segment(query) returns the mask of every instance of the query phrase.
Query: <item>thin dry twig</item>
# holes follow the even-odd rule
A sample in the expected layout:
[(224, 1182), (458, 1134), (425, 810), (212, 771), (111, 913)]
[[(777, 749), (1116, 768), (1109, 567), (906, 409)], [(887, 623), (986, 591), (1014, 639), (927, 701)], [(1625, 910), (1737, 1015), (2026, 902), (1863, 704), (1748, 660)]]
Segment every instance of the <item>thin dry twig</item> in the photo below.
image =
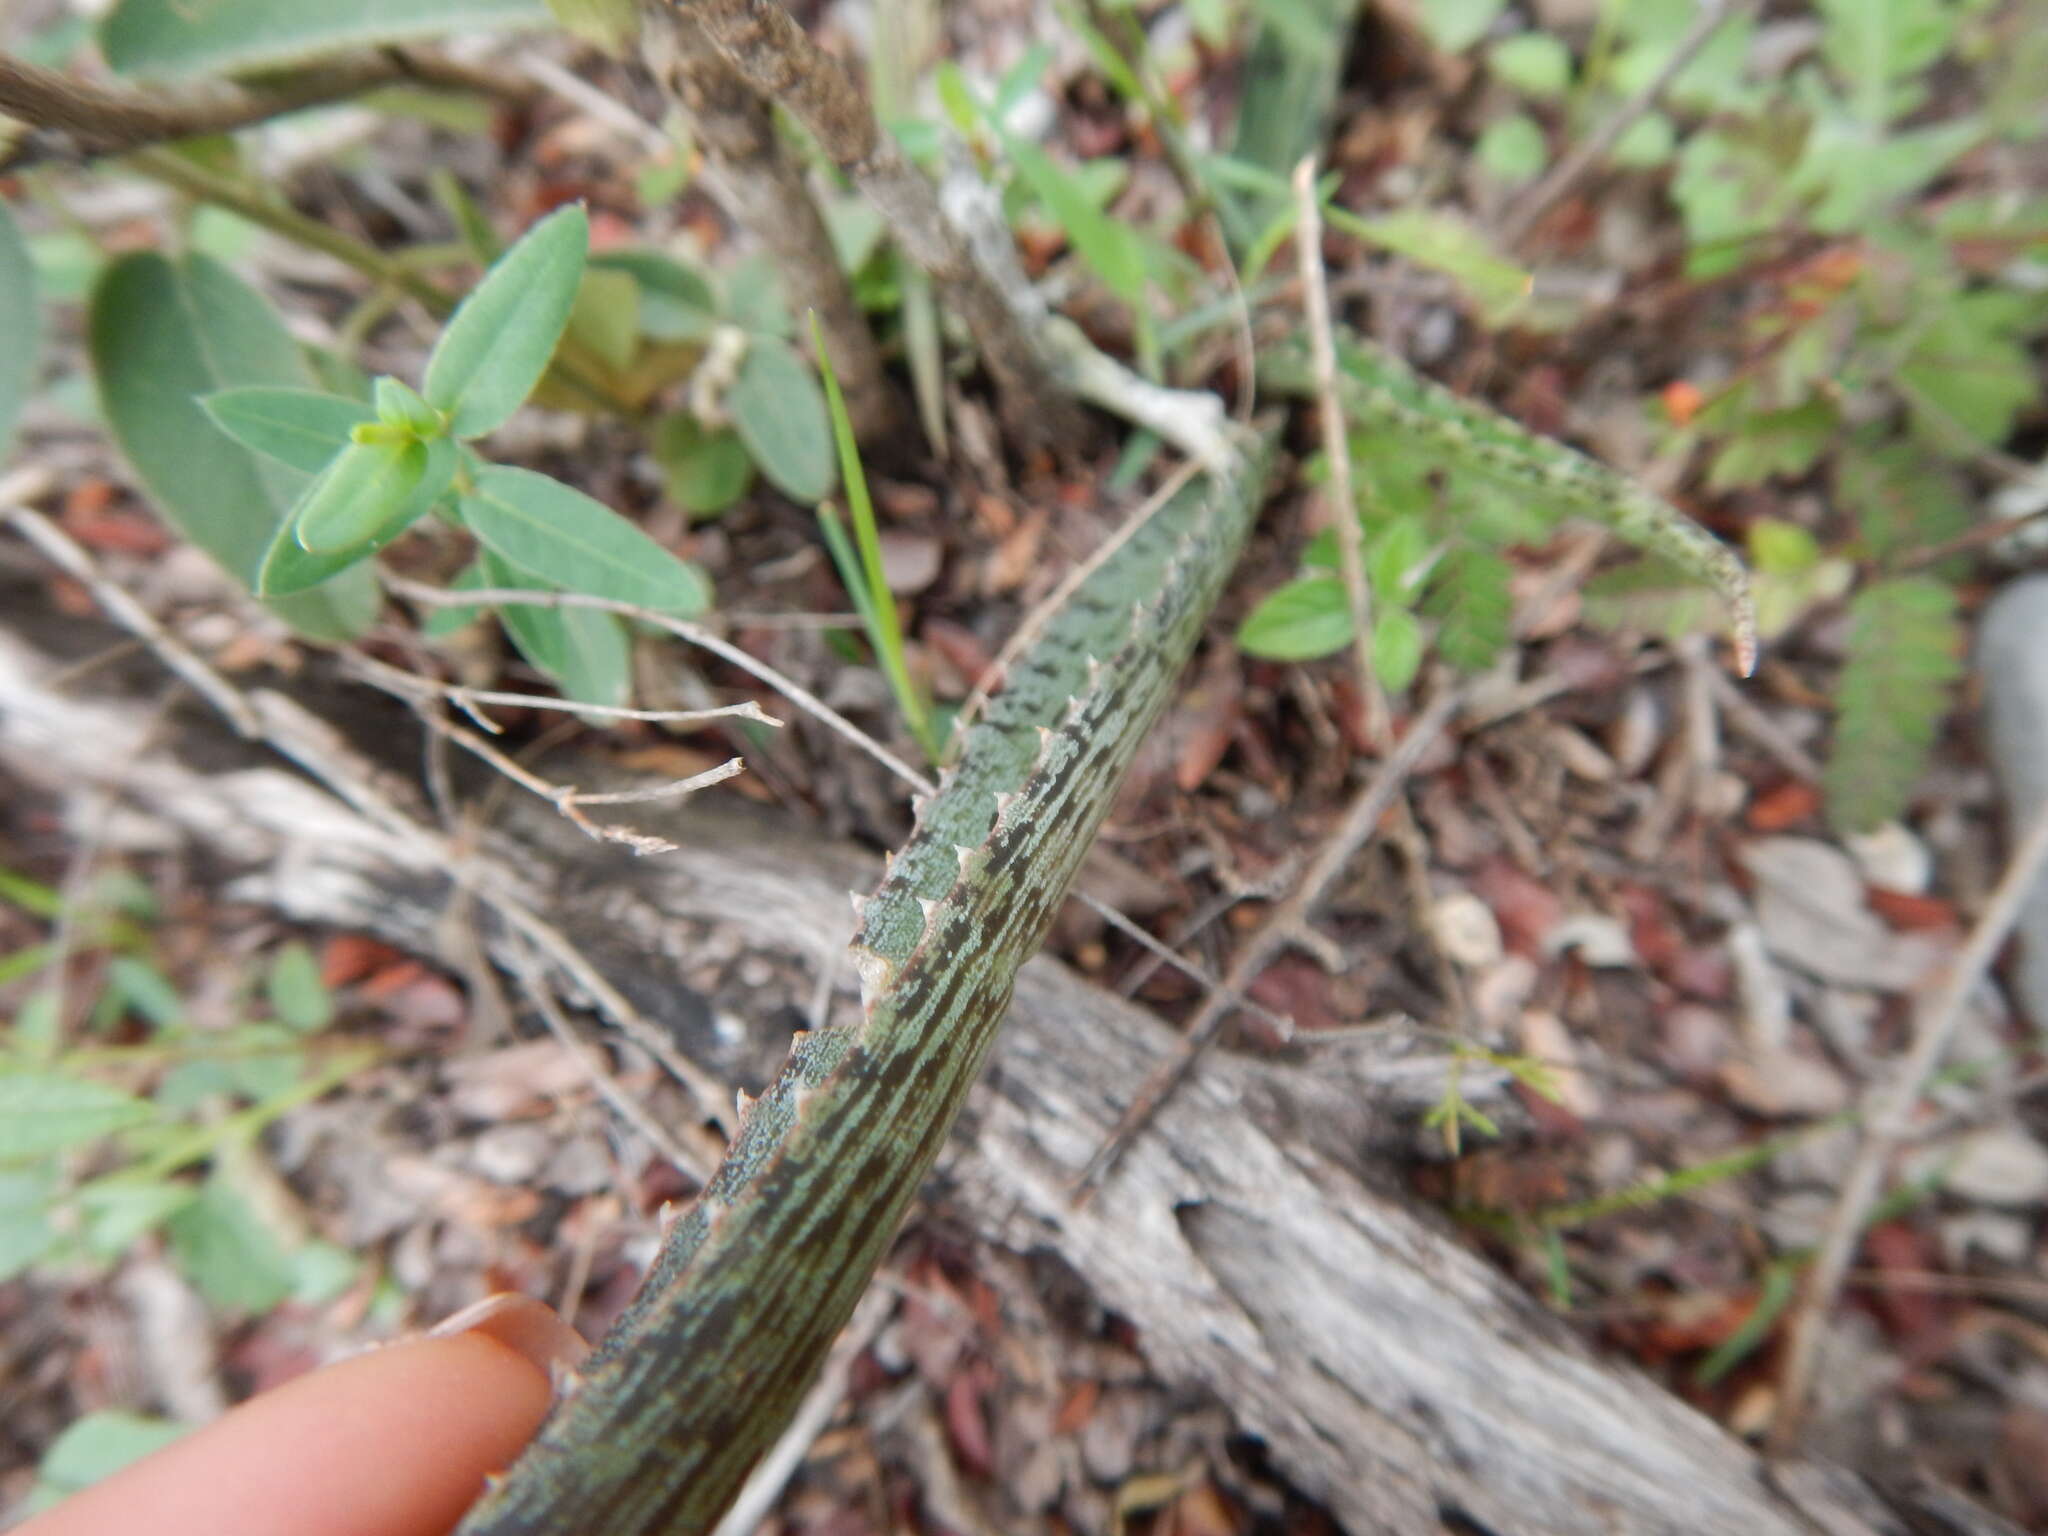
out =
[(1388, 704), (1372, 659), (1373, 623), (1347, 430), (1337, 391), (1337, 369), (1326, 275), (1321, 251), (1322, 225), (1315, 183), (1315, 159), (1311, 154), (1298, 163), (1293, 178), (1298, 214), (1295, 242), (1325, 451), (1330, 467), (1325, 499), (1326, 522), (1336, 531), (1341, 571), (1353, 624), (1352, 649), (1361, 698), (1365, 736), (1376, 752), (1385, 753), (1391, 742)]
[(8, 501), (42, 493), (38, 489), (25, 492), (16, 482), (34, 470), (0, 483), (0, 505), (8, 518), (50, 561), (85, 586), (106, 612), (148, 646), (170, 670), (214, 706), (244, 737), (254, 739), (262, 735), (261, 723), (242, 694), (167, 630), (126, 590), (102, 575), (87, 553), (52, 521), (24, 505), (7, 506)]
[(579, 1065), (600, 1097), (670, 1163), (701, 1183), (707, 1180), (715, 1164), (715, 1158), (706, 1158), (674, 1139), (641, 1101), (625, 1089), (595, 1046), (586, 1041), (566, 1014), (535, 952), (521, 944), (516, 955), (514, 969), (523, 989), (550, 1033)]
[(1913, 1114), (1926, 1085), (1948, 1050), (1972, 992), (1984, 978), (2048, 864), (2048, 804), (2038, 808), (1940, 989), (1916, 1010), (1915, 1041), (1890, 1082), (1873, 1091), (1862, 1119), (1864, 1134), (1808, 1276), (1790, 1331), (1790, 1344), (1779, 1388), (1779, 1410), (1770, 1434), (1770, 1449), (1781, 1455), (1794, 1449), (1803, 1429), (1825, 1327), (1879, 1193), (1892, 1152), (1909, 1136)]
[[(26, 508), (12, 507), (5, 512), (54, 562), (85, 584), (105, 609), (249, 738), (267, 744), (489, 908), (577, 984), (595, 1007), (693, 1093), (703, 1116), (729, 1130), (735, 1129), (723, 1086), (676, 1051), (665, 1035), (613, 986), (564, 934), (522, 904), (501, 867), (480, 863), (409, 814), (375, 786), (376, 775), (327, 724), (285, 696), (270, 689), (246, 696), (196, 654), (183, 647), (127, 592), (101, 574), (86, 552), (46, 518)], [(0, 494), (14, 488), (12, 478), (0, 482)]]
[(405, 83), (513, 99), (532, 94), (499, 74), (473, 69), (430, 54), (393, 47), (325, 61), (253, 84), (216, 80), (180, 88), (158, 84), (145, 89), (86, 79), (40, 66), (13, 55), (0, 54), (0, 114), (13, 122), (0, 133), (0, 173), (16, 170), (43, 160), (90, 158), (128, 152), (148, 145), (232, 131), (313, 106), (344, 100), (389, 85)]
[(594, 804), (638, 803), (690, 794), (731, 778), (744, 770), (743, 760), (735, 757), (712, 769), (679, 781), (627, 792), (589, 793), (570, 785), (558, 785), (539, 776), (480, 737), (447, 719), (414, 698), (415, 715), (432, 731), (468, 751), (507, 778), (553, 805), (564, 818), (593, 840), (618, 843), (643, 856), (675, 851), (677, 843), (616, 824), (594, 822), (579, 807)]
[[(1352, 621), (1352, 651), (1366, 739), (1381, 757), (1392, 749), (1391, 712), (1374, 659), (1374, 625), (1347, 430), (1338, 390), (1333, 324), (1321, 248), (1322, 227), (1312, 155), (1303, 158), (1293, 175), (1298, 214), (1296, 245), (1325, 452), (1330, 466), (1326, 511), (1337, 537), (1341, 573)], [(1400, 856), (1412, 919), (1427, 940), (1441, 990), (1462, 1033), (1467, 1014), (1466, 996), (1458, 968), (1443, 943), (1429, 877), (1427, 842), (1404, 794), (1393, 797), (1391, 836)], [(1447, 1123), (1455, 1154), (1460, 1121), (1454, 1115)], [(1303, 922), (1297, 932), (1311, 933)]]
[[(459, 595), (389, 575), (384, 578), (393, 591), (432, 605), (478, 605), (496, 602), (557, 606), (587, 606), (656, 624), (745, 668), (876, 759), (920, 795), (936, 793), (934, 783), (782, 673), (697, 626), (636, 605), (578, 594), (521, 589), (464, 589)], [(1203, 968), (1166, 948), (1122, 912), (1079, 890), (1074, 894), (1093, 910), (1211, 993), (1224, 986)], [(1132, 517), (1110, 544), (1120, 543), (1201, 466), (1189, 464)], [(511, 775), (529, 789), (559, 805), (555, 788), (516, 768)], [(1270, 1019), (1270, 1013), (1232, 989), (1226, 994), (1229, 1001)], [(471, 738), (461, 744), (482, 756), (489, 751), (488, 744)], [(578, 794), (576, 803), (607, 803), (599, 797)], [(1076, 585), (1102, 556), (1061, 588)], [(1004, 661), (1000, 656), (990, 672), (999, 678)], [(980, 691), (962, 712), (963, 716), (986, 694)], [(443, 721), (438, 728), (451, 733), (457, 729)], [(653, 798), (638, 791), (627, 793), (633, 798)], [(656, 793), (688, 791), (665, 786)]]
[(1607, 154), (1627, 130), (1657, 105), (1678, 75), (1689, 66), (1723, 24), (1756, 8), (1759, 0), (1705, 0), (1691, 25), (1658, 73), (1587, 136), (1508, 212), (1501, 222), (1499, 240), (1509, 249), (1519, 244), (1547, 212), (1571, 190), (1595, 163)]
[(1719, 668), (1709, 668), (1708, 675), (1715, 703), (1732, 728), (1748, 738), (1797, 779), (1816, 784), (1821, 781), (1823, 771), (1820, 763)]
[(481, 711), (483, 706), (526, 708), (600, 718), (696, 726), (720, 719), (738, 718), (779, 729), (785, 724), (750, 700), (702, 710), (661, 710), (594, 704), (543, 695), (476, 689), (442, 682), (384, 664), (358, 651), (343, 651), (344, 665), (364, 680), (409, 697), (438, 696), (455, 705), (491, 735), (501, 734), (503, 728)]
[(1123, 1118), (1091, 1158), (1072, 1188), (1076, 1201), (1082, 1203), (1192, 1069), (1231, 1011), (1223, 992), (1243, 993), (1280, 949), (1297, 940), (1323, 896), (1396, 799), (1414, 767), (1450, 723), (1462, 700), (1462, 690), (1446, 689), (1411, 725), (1352, 803), (1293, 893), (1276, 907), (1234, 957), (1219, 990), (1210, 995), (1182, 1035), (1171, 1060), (1158, 1069), (1134, 1097)]
[(591, 608), (633, 618), (667, 631), (741, 668), (764, 682), (924, 794), (935, 794), (937, 785), (785, 674), (699, 625), (630, 603), (580, 593), (504, 588), (447, 590), (380, 572), (390, 591), (430, 606), (522, 606)]

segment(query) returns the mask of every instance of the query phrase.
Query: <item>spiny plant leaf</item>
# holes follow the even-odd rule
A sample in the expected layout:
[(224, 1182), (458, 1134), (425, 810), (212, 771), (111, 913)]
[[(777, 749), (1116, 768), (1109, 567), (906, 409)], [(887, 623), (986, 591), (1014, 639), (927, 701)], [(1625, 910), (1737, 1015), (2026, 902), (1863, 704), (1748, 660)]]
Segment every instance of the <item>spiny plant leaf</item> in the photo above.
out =
[[(615, 1536), (710, 1529), (756, 1458), (780, 1431), (861, 1292), (957, 1114), (1009, 1002), (1016, 968), (1037, 949), (1149, 724), (1159, 713), (1239, 551), (1262, 485), (1262, 465), (1237, 463), (1185, 489), (1129, 535), (1039, 632), (984, 715), (964, 732), (964, 749), (874, 894), (862, 902), (851, 960), (863, 993), (858, 1017), (804, 1035), (779, 1078), (747, 1108), (738, 1136), (697, 1202), (674, 1224), (642, 1290), (512, 1470), (469, 1511), (461, 1536), (605, 1530)], [(731, 1382), (757, 1385), (740, 1399)]]
[[(1745, 673), (1753, 665), (1756, 646), (1755, 611), (1747, 573), (1737, 555), (1678, 510), (1613, 469), (1423, 377), (1384, 348), (1354, 336), (1340, 338), (1337, 390), (1347, 415), (1356, 424), (1433, 446), (1469, 473), (1540, 498), (1559, 509), (1601, 523), (1631, 543), (1667, 559), (1721, 595), (1732, 616), (1738, 661)], [(1291, 349), (1261, 360), (1261, 377), (1288, 391), (1313, 390), (1303, 354)]]
[(1864, 831), (1900, 813), (1922, 772), (1962, 670), (1963, 635), (1954, 592), (1942, 582), (1928, 577), (1904, 577), (1871, 584), (1851, 601), (1847, 660), (1838, 688), (1835, 739), (1824, 777), (1830, 818), (1844, 832)]

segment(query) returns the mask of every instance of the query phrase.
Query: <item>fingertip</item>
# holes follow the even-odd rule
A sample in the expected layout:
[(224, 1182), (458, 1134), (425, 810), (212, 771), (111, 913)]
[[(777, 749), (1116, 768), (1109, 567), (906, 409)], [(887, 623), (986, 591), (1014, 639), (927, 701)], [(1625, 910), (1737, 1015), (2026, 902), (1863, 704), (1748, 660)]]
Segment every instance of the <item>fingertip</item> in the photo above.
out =
[(553, 1309), (534, 1298), (518, 1293), (497, 1293), (458, 1311), (427, 1332), (429, 1339), (474, 1334), (493, 1339), (528, 1360), (551, 1382), (574, 1370), (590, 1352), (590, 1345)]
[(162, 1536), (444, 1536), (481, 1492), (486, 1475), (509, 1465), (537, 1429), (551, 1404), (553, 1363), (569, 1346), (526, 1307), (500, 1307), (452, 1332), (391, 1345), (309, 1374), (247, 1403), (222, 1419), (66, 1501), (20, 1529), (18, 1536), (118, 1536), (142, 1527)]

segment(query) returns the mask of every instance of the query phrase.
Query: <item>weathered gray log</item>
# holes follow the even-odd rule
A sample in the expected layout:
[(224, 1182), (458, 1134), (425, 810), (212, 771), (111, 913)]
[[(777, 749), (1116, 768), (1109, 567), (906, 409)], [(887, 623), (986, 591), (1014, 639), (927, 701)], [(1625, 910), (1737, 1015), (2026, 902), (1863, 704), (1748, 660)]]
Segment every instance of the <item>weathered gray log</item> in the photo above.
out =
[[(1401, 1121), (1401, 1066), (1319, 1054), (1311, 1070), (1217, 1057), (1169, 1107), (1089, 1207), (1069, 1206), (1068, 1183), (1170, 1040), (1150, 1014), (1043, 957), (1024, 970), (1005, 1035), (929, 1195), (948, 1218), (991, 1242), (1058, 1255), (1102, 1305), (1134, 1321), (1151, 1368), (1169, 1385), (1218, 1399), (1300, 1490), (1328, 1506), (1352, 1532), (1436, 1532), (1452, 1517), (1500, 1533), (1703, 1533), (1733, 1536), (1911, 1530), (1854, 1478), (1768, 1470), (1749, 1450), (1632, 1369), (1604, 1361), (1441, 1225), (1369, 1183), (1357, 1153)], [(174, 829), (241, 871), (234, 888), (300, 920), (368, 929), (426, 951), (451, 887), (432, 857), (194, 709), (164, 721), (151, 697), (109, 691), (102, 672), (67, 693), (49, 686), (62, 664), (19, 634), (0, 630), (0, 772), (57, 793), (109, 788), (146, 818), (134, 831)], [(689, 1036), (705, 1010), (675, 979), (688, 957), (671, 952), (679, 925), (723, 924), (765, 953), (812, 961), (840, 950), (851, 923), (844, 891), (867, 883), (868, 859), (724, 804), (661, 823), (681, 851), (646, 861), (592, 845), (543, 810), (522, 807), (492, 831), (484, 853), (498, 878), (585, 947), (616, 986)]]

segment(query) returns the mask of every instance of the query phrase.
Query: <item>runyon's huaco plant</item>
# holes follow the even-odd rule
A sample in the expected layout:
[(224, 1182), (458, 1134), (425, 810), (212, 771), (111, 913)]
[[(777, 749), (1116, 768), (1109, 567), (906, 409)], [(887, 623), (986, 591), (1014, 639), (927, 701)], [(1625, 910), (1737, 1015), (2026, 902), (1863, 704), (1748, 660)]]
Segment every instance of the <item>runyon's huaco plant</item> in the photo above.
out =
[[(674, 1223), (637, 1299), (562, 1392), (539, 1437), (464, 1519), (464, 1536), (708, 1531), (796, 1406), (940, 1149), (1005, 1015), (1018, 969), (1038, 948), (1131, 762), (1213, 611), (1268, 489), (1269, 435), (1229, 420), (1215, 395), (1164, 388), (1099, 352), (1024, 281), (986, 189), (953, 173), (944, 210), (932, 179), (886, 136), (852, 80), (771, 0), (699, 0), (673, 9), (686, 56), (711, 61), (735, 90), (786, 110), (879, 211), (899, 247), (898, 271), (951, 305), (974, 337), (1010, 420), (1069, 421), (1082, 401), (1126, 418), (1189, 460), (1184, 480), (1084, 569), (1008, 663), (999, 693), (966, 730), (878, 887), (862, 901), (850, 957), (862, 991), (858, 1018), (798, 1038), (778, 1079), (752, 1104), (703, 1195)], [(658, 615), (690, 616), (711, 600), (703, 574), (583, 492), (527, 468), (488, 463), (475, 447), (541, 385), (588, 402), (617, 390), (573, 321), (594, 270), (583, 210), (554, 211), (499, 256), (460, 307), (422, 293), (448, 319), (416, 386), (386, 375), (359, 391), (325, 387), (261, 298), (210, 257), (125, 256), (103, 272), (92, 304), (91, 343), (108, 426), (167, 515), (312, 640), (360, 635), (379, 610), (372, 563), (401, 533), (431, 517), (475, 540), (477, 559), (457, 587), (597, 594)], [(1431, 447), (1498, 487), (1602, 522), (1722, 593), (1735, 614), (1740, 663), (1750, 664), (1754, 629), (1743, 568), (1723, 546), (1621, 475), (1423, 379), (1386, 352), (1349, 337), (1335, 389), (1358, 429)], [(501, 617), (519, 647), (577, 698), (612, 703), (624, 685), (629, 634), (613, 614), (505, 604)], [(1030, 149), (998, 133), (995, 145), (1032, 173), (1047, 205), (1090, 236), (1126, 302), (1149, 302), (1146, 249), (1050, 180)], [(1269, 386), (1313, 392), (1319, 383), (1289, 348), (1268, 358)], [(123, 0), (108, 35), (132, 42), (142, 10), (176, 33), (173, 7)], [(191, 165), (147, 164), (200, 197), (239, 197)], [(289, 31), (318, 9), (223, 0)], [(870, 583), (871, 635), (891, 645), (887, 587)], [(404, 286), (373, 251), (348, 258)], [(860, 497), (849, 436), (842, 474)], [(1141, 362), (1159, 362), (1147, 319)]]

